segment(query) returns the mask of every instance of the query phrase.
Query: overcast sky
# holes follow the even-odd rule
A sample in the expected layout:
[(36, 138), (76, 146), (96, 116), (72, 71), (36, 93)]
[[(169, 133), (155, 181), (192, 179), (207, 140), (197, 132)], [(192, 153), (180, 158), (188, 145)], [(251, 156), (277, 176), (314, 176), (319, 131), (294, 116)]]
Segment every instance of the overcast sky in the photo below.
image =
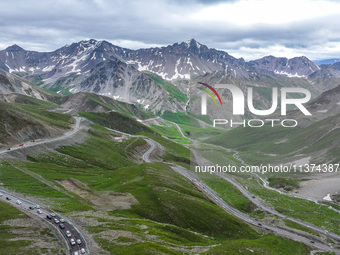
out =
[(329, 58), (340, 58), (340, 1), (334, 0), (223, 0), (218, 1), (192, 0), (93, 0), (60, 0), (56, 1), (44, 0), (0, 0), (0, 50), (12, 44), (17, 44), (28, 50), (51, 51), (73, 42), (92, 38), (100, 40), (104, 39), (119, 46), (135, 49), (158, 46), (164, 46), (193, 38), (209, 47), (224, 50), (236, 57), (242, 57), (247, 60), (259, 58), (268, 55), (284, 57), (291, 57), (304, 55), (313, 60)]

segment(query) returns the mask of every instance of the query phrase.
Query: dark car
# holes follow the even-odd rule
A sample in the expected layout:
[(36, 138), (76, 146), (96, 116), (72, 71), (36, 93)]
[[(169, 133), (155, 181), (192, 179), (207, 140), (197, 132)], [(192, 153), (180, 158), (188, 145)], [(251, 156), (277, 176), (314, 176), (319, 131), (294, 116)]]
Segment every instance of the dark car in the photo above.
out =
[(260, 226), (262, 226), (262, 224), (260, 223), (257, 224)]
[(52, 216), (51, 215), (47, 215), (46, 218), (48, 219), (52, 219)]
[(9, 150), (11, 150), (11, 148), (6, 149)]
[(6, 196), (6, 200), (11, 200), (11, 198), (7, 197)]
[(33, 206), (29, 206), (30, 211), (31, 210), (34, 210), (36, 208)]
[(64, 224), (60, 224), (60, 228), (63, 229), (65, 228)]

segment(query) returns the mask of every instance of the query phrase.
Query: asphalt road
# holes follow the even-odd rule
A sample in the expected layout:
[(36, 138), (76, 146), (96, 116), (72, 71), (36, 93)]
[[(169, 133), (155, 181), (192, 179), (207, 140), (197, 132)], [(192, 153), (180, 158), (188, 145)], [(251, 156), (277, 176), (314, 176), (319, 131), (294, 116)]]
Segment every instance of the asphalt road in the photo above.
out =
[[(71, 252), (77, 252), (81, 255), (81, 249), (87, 249), (84, 238), (82, 236), (79, 231), (75, 228), (73, 224), (67, 220), (63, 223), (65, 227), (64, 229), (61, 229), (60, 226), (61, 223), (56, 224), (54, 219), (62, 220), (62, 216), (48, 209), (22, 198), (12, 195), (12, 194), (2, 190), (0, 190), (0, 200), (8, 203), (25, 211), (25, 210), (29, 211), (26, 213), (34, 214), (35, 216), (47, 221), (57, 229), (61, 233)], [(72, 237), (75, 241), (79, 239), (82, 243), (80, 244), (71, 245), (70, 240)], [(53, 213), (56, 215), (51, 219), (47, 219), (47, 215), (51, 215)], [(67, 229), (71, 233), (71, 237), (67, 238), (66, 234)], [(82, 253), (85, 254), (90, 254), (88, 253)]]
[(177, 123), (172, 122), (176, 127), (184, 139), (185, 138), (189, 138), (185, 136), (182, 130)]
[(147, 138), (144, 138), (147, 143), (151, 146), (143, 155), (143, 160), (146, 162), (151, 162), (150, 158), (149, 158), (151, 154), (155, 151), (156, 147), (156, 145), (155, 141), (152, 140)]
[(156, 142), (149, 138), (144, 136), (138, 135), (133, 135), (116, 130), (107, 128), (109, 131), (123, 135), (131, 137), (139, 137), (144, 139), (150, 146), (150, 147), (142, 156), (142, 157), (144, 161), (149, 163), (151, 162), (150, 158), (151, 154), (155, 151), (156, 147)]
[[(70, 254), (90, 254), (85, 240), (78, 229), (69, 221), (67, 220), (63, 223), (65, 228), (63, 229), (59, 228), (61, 223), (55, 223), (55, 219), (61, 220), (62, 216), (46, 208), (35, 203), (22, 198), (16, 196), (3, 190), (0, 190), (0, 200), (6, 202), (19, 208), (23, 210), (23, 211), (27, 210), (30, 214), (45, 220), (55, 227), (60, 232), (69, 248)], [(52, 142), (59, 141), (66, 139), (74, 135), (79, 131), (82, 118), (78, 117), (75, 117), (76, 121), (74, 129), (70, 132), (62, 136), (50, 139), (41, 140), (36, 142), (32, 142), (24, 143), (24, 145), (13, 148), (9, 150), (0, 151), (0, 154), (4, 154), (9, 152), (39, 145)], [(73, 245), (69, 241), (73, 238), (75, 241), (80, 240), (80, 244), (77, 243)], [(53, 213), (56, 215), (51, 219), (47, 219), (47, 215), (51, 215)], [(67, 229), (71, 233), (71, 237), (66, 237), (66, 233)], [(81, 253), (81, 249), (85, 249), (86, 253)]]

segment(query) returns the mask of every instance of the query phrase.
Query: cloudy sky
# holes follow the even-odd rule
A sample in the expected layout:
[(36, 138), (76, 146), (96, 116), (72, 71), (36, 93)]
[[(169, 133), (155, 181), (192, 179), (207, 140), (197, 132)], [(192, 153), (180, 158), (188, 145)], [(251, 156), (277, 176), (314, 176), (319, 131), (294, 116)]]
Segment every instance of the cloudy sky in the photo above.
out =
[(214, 48), (224, 50), (236, 57), (242, 57), (247, 60), (259, 58), (268, 55), (291, 57), (304, 55), (313, 60), (329, 58), (340, 58), (340, 1), (334, 0), (214, 0), (106, 0), (40, 0), (8, 0), (0, 2), (0, 50), (12, 44), (17, 44), (28, 50), (51, 51), (69, 43), (92, 38), (100, 40), (104, 39), (120, 46), (134, 49), (158, 46), (164, 46), (194, 38), (201, 43)]

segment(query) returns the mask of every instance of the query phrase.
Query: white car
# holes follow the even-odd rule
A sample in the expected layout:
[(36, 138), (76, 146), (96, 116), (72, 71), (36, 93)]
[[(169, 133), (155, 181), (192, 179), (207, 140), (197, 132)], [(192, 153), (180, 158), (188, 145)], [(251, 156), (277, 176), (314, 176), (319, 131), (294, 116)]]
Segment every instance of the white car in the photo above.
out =
[(57, 224), (59, 224), (59, 220), (56, 218), (55, 217), (54, 222)]
[(19, 206), (22, 202), (19, 200), (17, 200), (16, 204), (17, 203)]
[(72, 246), (76, 244), (75, 240), (73, 239), (74, 238), (70, 239), (70, 242)]
[(67, 237), (71, 237), (71, 234), (69, 230), (68, 229), (65, 233)]
[(0, 193), (0, 197), (4, 196), (2, 195), (4, 194)]
[(86, 252), (84, 248), (81, 249), (81, 254), (85, 254)]
[(36, 205), (36, 209), (40, 209), (40, 206), (38, 205)]
[(60, 221), (61, 223), (65, 223), (65, 219), (61, 218)]
[(42, 214), (42, 212), (39, 208), (37, 211), (38, 214)]
[(81, 244), (82, 243), (80, 239), (77, 239), (77, 244)]

